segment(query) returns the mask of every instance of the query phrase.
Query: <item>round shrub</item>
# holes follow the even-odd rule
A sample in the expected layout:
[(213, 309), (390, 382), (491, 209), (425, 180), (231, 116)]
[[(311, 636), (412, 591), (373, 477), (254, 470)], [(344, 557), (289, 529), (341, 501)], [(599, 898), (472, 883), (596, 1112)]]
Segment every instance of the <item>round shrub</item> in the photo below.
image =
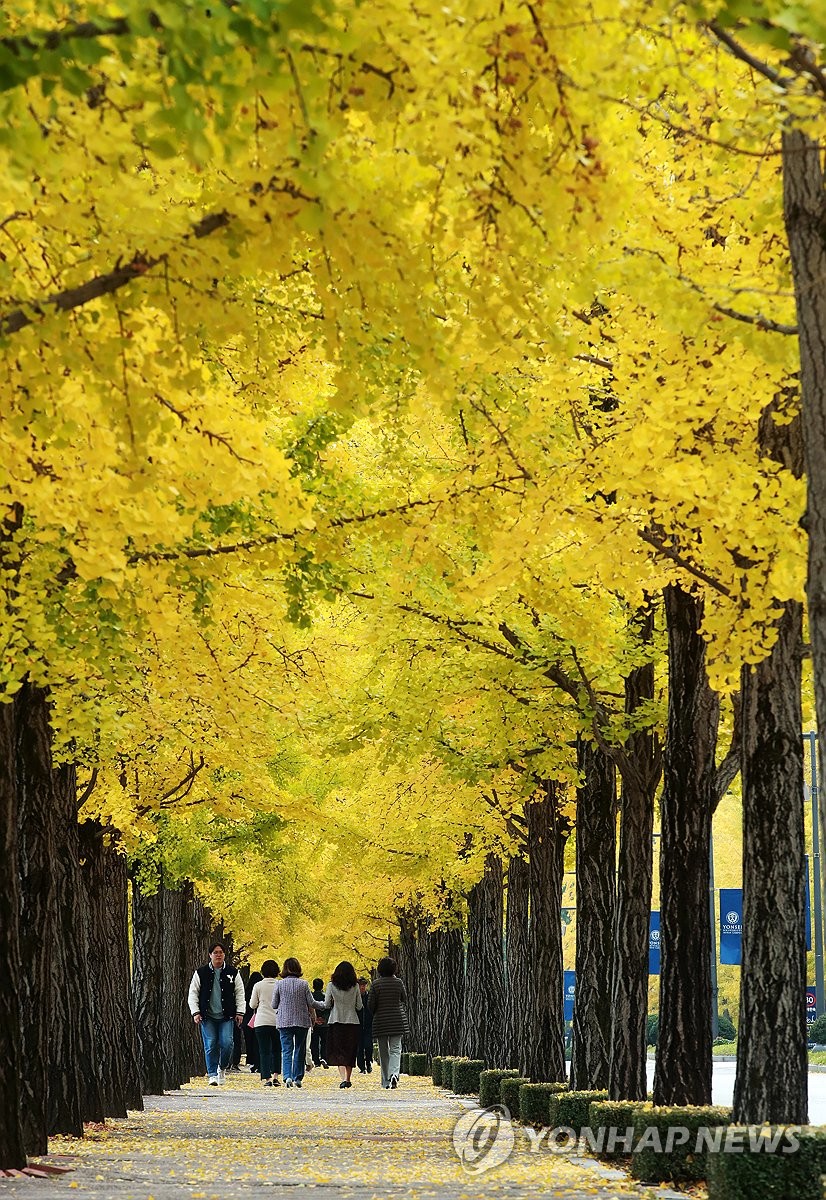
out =
[(484, 1060), (458, 1059), (453, 1063), (452, 1080), (452, 1089), (455, 1095), (470, 1095), (479, 1093), (481, 1072), (486, 1068)]
[(479, 1102), (481, 1107), (486, 1108), (501, 1103), (500, 1085), (502, 1080), (506, 1078), (512, 1078), (518, 1076), (518, 1071), (512, 1070), (487, 1069), (482, 1071), (480, 1077)]
[(735, 1026), (730, 1016), (725, 1013), (718, 1014), (718, 1032), (720, 1037), (730, 1042), (735, 1040), (737, 1035)]
[(431, 1076), (434, 1086), (441, 1086), (442, 1082), (442, 1069), (443, 1059), (439, 1056), (434, 1056), (431, 1060)]
[(521, 1086), (531, 1081), (522, 1076), (517, 1075), (503, 1078), (500, 1084), (500, 1090), (501, 1102), (509, 1111), (512, 1119), (520, 1119), (520, 1100), (519, 1095)]
[(807, 1037), (809, 1041), (819, 1044), (826, 1044), (826, 1015), (817, 1018), (808, 1029)]

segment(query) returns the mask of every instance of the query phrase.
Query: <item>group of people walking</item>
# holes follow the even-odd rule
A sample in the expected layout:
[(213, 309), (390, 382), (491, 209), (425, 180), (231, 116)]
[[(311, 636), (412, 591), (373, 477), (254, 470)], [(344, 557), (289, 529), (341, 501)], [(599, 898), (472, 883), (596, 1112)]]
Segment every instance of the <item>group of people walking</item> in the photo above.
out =
[[(381, 958), (373, 982), (358, 978), (351, 962), (340, 962), (323, 992), (323, 980), (314, 979), (312, 992), (296, 957), (286, 958), (281, 970), (272, 958), (262, 963), (261, 976), (252, 988), (249, 999), (260, 1076), (264, 1086), (279, 1086), (282, 1069), (285, 1086), (301, 1088), (306, 1070), (307, 1042), (310, 1033), (312, 1061), (323, 1067), (338, 1066), (341, 1089), (352, 1087), (351, 1075), (358, 1061), (360, 1071), (371, 1073), (374, 1038), (378, 1044), (382, 1088), (391, 1089), (398, 1087), (402, 1040), (407, 1032), (406, 991), (392, 958)], [(209, 1085), (219, 1086), (232, 1059), (235, 1026), (242, 1025), (247, 1001), (239, 970), (227, 963), (224, 945), (216, 942), (210, 949), (208, 963), (196, 969), (189, 988), (188, 1003), (195, 1022), (201, 1030)]]

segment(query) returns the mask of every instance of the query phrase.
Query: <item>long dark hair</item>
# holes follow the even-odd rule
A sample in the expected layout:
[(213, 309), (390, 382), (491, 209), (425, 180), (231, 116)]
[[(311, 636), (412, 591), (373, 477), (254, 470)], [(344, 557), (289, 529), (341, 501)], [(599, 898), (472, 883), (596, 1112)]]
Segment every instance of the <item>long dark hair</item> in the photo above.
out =
[(340, 990), (345, 991), (355, 987), (357, 983), (357, 978), (355, 970), (352, 964), (347, 961), (342, 961), (336, 968), (331, 978), (332, 983)]

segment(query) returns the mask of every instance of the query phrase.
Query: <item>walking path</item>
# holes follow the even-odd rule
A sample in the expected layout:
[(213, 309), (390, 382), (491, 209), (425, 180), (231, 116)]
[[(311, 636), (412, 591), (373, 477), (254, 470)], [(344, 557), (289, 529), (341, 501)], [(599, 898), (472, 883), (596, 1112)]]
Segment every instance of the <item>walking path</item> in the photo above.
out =
[(382, 1091), (375, 1071), (368, 1077), (356, 1074), (351, 1090), (339, 1090), (337, 1072), (316, 1069), (305, 1078), (303, 1090), (265, 1089), (249, 1074), (231, 1074), (221, 1089), (209, 1088), (204, 1078), (166, 1096), (147, 1098), (145, 1111), (91, 1132), (85, 1140), (53, 1139), (48, 1163), (74, 1167), (70, 1173), (43, 1179), (0, 1179), (0, 1198), (38, 1195), (51, 1200), (77, 1200), (81, 1196), (123, 1200), (243, 1200), (263, 1196), (296, 1198), (296, 1189), (307, 1189), (308, 1200), (478, 1200), (615, 1200), (630, 1197), (675, 1197), (677, 1192), (631, 1184), (623, 1174), (595, 1162), (552, 1153), (544, 1146), (531, 1150), (527, 1136), (516, 1128), (514, 1149), (505, 1162), (474, 1176), (466, 1173), (454, 1148), (452, 1131), (463, 1115), (469, 1123), (474, 1106), (434, 1089), (429, 1080), (403, 1076), (398, 1091)]

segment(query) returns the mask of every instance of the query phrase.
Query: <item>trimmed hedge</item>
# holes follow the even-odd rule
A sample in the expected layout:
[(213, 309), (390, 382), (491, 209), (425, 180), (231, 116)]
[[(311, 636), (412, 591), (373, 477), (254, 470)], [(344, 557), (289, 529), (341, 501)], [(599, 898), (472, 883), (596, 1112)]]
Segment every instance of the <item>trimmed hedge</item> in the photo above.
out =
[(452, 1089), (452, 1078), (453, 1064), (458, 1060), (458, 1056), (442, 1056), (441, 1061), (441, 1085), (443, 1088)]
[[(818, 1127), (765, 1126), (729, 1126), (723, 1133), (720, 1152), (712, 1151), (707, 1154), (709, 1200), (796, 1200), (820, 1200), (824, 1193), (821, 1178), (826, 1172), (826, 1130)], [(767, 1146), (772, 1144), (776, 1146), (773, 1152), (767, 1151)]]
[(638, 1110), (646, 1106), (647, 1101), (619, 1101), (601, 1100), (592, 1102), (589, 1108), (588, 1125), (593, 1134), (587, 1140), (588, 1151), (601, 1159), (613, 1160), (630, 1154), (634, 1141), (634, 1119)]
[(408, 1073), (412, 1076), (425, 1076), (429, 1074), (428, 1057), (426, 1053), (420, 1053), (410, 1052), (408, 1055)]
[[(637, 1109), (634, 1118), (634, 1149), (631, 1165), (631, 1176), (646, 1183), (693, 1181), (706, 1179), (708, 1154), (708, 1137), (698, 1137), (698, 1130), (728, 1125), (731, 1118), (731, 1109), (713, 1106), (683, 1106), (655, 1107), (647, 1104)], [(682, 1141), (682, 1133), (687, 1131), (686, 1141)]]
[(501, 1103), (500, 1085), (503, 1079), (517, 1077), (519, 1072), (515, 1070), (487, 1069), (482, 1071), (480, 1076), (479, 1101), (481, 1107), (486, 1108)]
[(520, 1088), (530, 1082), (527, 1078), (517, 1075), (503, 1078), (500, 1084), (501, 1103), (509, 1110), (512, 1119), (520, 1119)]
[(408, 1068), (409, 1052), (402, 1052), (400, 1056), (400, 1073), (404, 1074), (408, 1074)]
[(551, 1127), (563, 1127), (572, 1129), (578, 1137), (583, 1128), (589, 1125), (589, 1112), (591, 1104), (596, 1101), (607, 1100), (609, 1094), (605, 1091), (565, 1091), (549, 1097), (547, 1118)]
[(549, 1104), (551, 1097), (567, 1090), (568, 1085), (564, 1082), (557, 1082), (543, 1083), (524, 1083), (519, 1090), (519, 1117), (522, 1122), (537, 1126), (544, 1126), (548, 1124), (549, 1110)]
[(434, 1056), (431, 1060), (431, 1076), (434, 1086), (441, 1086), (442, 1082), (442, 1069), (443, 1059), (439, 1056)]
[(462, 1059), (458, 1059), (453, 1063), (452, 1076), (452, 1089), (455, 1095), (470, 1095), (479, 1093), (481, 1072), (485, 1069), (485, 1062), (481, 1060)]

